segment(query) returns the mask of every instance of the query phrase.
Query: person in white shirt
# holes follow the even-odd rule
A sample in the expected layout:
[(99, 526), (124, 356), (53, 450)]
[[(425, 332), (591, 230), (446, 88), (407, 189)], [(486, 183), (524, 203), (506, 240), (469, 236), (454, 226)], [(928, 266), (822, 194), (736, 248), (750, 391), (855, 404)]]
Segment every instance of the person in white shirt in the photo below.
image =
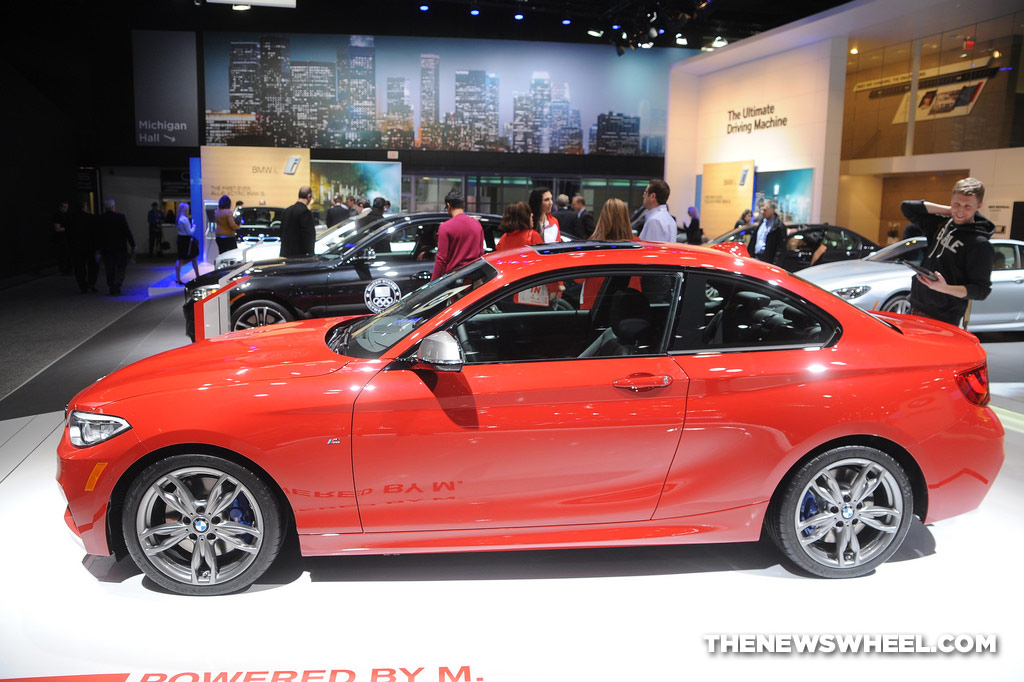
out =
[(643, 196), (643, 206), (647, 211), (644, 224), (640, 234), (640, 240), (676, 243), (677, 227), (674, 218), (670, 215), (666, 205), (670, 190), (669, 186), (662, 180), (652, 179), (645, 190)]

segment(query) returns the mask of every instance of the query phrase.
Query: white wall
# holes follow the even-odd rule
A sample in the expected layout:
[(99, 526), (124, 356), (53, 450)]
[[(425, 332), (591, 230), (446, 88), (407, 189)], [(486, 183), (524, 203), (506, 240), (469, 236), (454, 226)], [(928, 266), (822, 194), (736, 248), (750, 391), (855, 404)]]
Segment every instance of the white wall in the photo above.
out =
[[(835, 37), (701, 75), (690, 74), (685, 62), (676, 65), (670, 74), (669, 115), (665, 175), (674, 195), (694, 196), (695, 176), (701, 173), (704, 164), (754, 159), (759, 171), (769, 171), (808, 168), (814, 169), (814, 186), (811, 212), (812, 222), (835, 222), (842, 124), (842, 109), (845, 75), (846, 37)], [(775, 107), (770, 117), (785, 120), (785, 125), (759, 130), (753, 129), (754, 120), (765, 116), (745, 117), (746, 107), (761, 107), (767, 105)], [(751, 125), (750, 133), (730, 131), (729, 125)], [(740, 119), (730, 118), (730, 111), (737, 112)], [(704, 230), (716, 231), (715, 225)]]

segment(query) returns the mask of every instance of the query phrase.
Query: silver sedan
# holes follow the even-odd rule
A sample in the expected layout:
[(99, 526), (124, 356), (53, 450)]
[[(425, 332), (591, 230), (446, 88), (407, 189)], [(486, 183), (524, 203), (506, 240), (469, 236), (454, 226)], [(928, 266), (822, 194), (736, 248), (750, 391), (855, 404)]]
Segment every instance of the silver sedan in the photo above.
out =
[[(927, 242), (923, 237), (917, 237), (898, 242), (859, 260), (836, 262), (811, 267), (800, 271), (798, 275), (865, 310), (879, 310), (903, 313), (909, 312), (909, 291), (914, 272), (904, 264), (908, 262), (920, 265), (927, 251)], [(992, 239), (994, 258), (992, 274), (992, 291), (984, 301), (973, 301), (968, 328), (973, 331), (1001, 331), (1024, 330), (1024, 242), (1004, 239)]]

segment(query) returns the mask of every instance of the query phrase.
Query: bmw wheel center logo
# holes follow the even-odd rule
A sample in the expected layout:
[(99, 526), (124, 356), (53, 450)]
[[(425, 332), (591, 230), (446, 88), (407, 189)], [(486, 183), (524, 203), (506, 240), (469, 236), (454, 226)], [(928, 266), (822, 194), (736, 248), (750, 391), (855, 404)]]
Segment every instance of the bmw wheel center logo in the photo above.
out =
[(199, 518), (194, 521), (193, 526), (196, 531), (200, 533), (203, 533), (207, 531), (209, 527), (209, 523), (205, 519)]
[(368, 309), (374, 313), (378, 313), (389, 307), (401, 298), (402, 293), (400, 287), (395, 281), (385, 278), (380, 278), (372, 281), (367, 285), (364, 291), (364, 301)]

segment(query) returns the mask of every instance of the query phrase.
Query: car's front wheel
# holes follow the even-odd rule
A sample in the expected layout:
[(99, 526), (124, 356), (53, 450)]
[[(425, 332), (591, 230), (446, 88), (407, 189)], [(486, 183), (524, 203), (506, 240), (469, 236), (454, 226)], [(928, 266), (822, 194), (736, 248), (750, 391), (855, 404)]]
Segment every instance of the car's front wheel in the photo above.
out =
[(149, 578), (172, 592), (188, 595), (214, 595), (236, 592), (248, 586), (265, 572), (279, 552), (284, 536), (284, 523), (280, 505), (270, 488), (248, 468), (222, 458), (205, 455), (174, 455), (150, 465), (135, 478), (126, 494), (122, 519), (122, 529), (130, 556)]
[(911, 311), (911, 307), (908, 294), (902, 293), (893, 296), (889, 299), (881, 306), (881, 310), (887, 312), (893, 312), (903, 314), (909, 314)]
[(255, 300), (243, 304), (231, 315), (232, 331), (237, 331), (255, 327), (288, 322), (294, 319), (292, 314), (283, 306), (273, 301), (265, 300)]
[(844, 446), (825, 452), (810, 459), (785, 483), (780, 495), (770, 507), (766, 520), (769, 534), (786, 556), (799, 567), (815, 575), (830, 578), (856, 577), (868, 573), (887, 560), (899, 547), (907, 533), (913, 514), (913, 496), (910, 481), (904, 469), (889, 455), (874, 448), (859, 446)]

